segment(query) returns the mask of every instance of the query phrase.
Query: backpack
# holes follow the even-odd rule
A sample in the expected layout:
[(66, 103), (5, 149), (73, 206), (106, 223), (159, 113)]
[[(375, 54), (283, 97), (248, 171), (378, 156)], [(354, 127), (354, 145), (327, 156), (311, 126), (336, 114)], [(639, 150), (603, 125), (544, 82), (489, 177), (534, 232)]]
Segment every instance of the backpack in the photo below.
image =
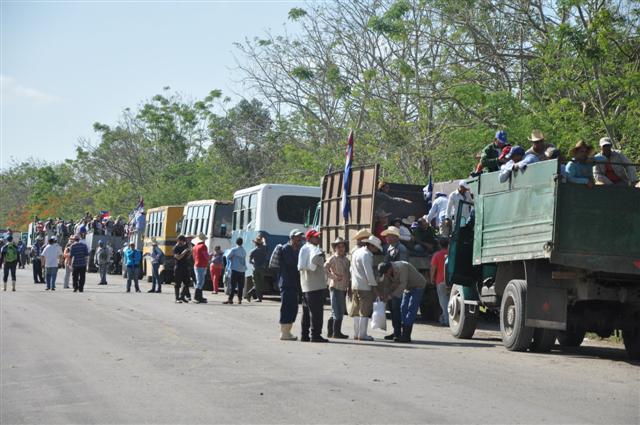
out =
[(6, 263), (12, 263), (17, 261), (18, 257), (18, 251), (16, 246), (12, 243), (11, 243), (7, 245), (4, 259)]
[(271, 269), (279, 269), (280, 265), (281, 253), (284, 246), (281, 244), (277, 244), (272, 253), (270, 258), (268, 267)]

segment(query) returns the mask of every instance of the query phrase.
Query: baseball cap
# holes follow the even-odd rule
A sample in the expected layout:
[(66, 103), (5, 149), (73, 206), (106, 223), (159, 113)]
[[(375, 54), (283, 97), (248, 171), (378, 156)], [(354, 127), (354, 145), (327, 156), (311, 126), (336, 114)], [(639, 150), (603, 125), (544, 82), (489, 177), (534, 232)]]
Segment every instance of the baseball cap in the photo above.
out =
[(298, 229), (294, 229), (289, 233), (289, 237), (292, 238), (298, 236), (303, 236), (304, 234), (303, 232)]
[(310, 230), (306, 232), (305, 238), (308, 240), (311, 238), (315, 237), (319, 237), (320, 235), (320, 233), (313, 229)]
[(612, 142), (610, 138), (608, 137), (604, 137), (599, 140), (599, 146), (602, 147), (608, 145), (612, 146)]
[(524, 156), (525, 154), (525, 149), (520, 146), (516, 146), (512, 147), (508, 155), (507, 156), (508, 159), (510, 159), (515, 155), (519, 155)]
[(460, 187), (464, 187), (466, 189), (470, 189), (470, 185), (464, 180), (460, 180), (458, 186)]
[(495, 137), (498, 141), (503, 144), (508, 144), (506, 131), (502, 130), (500, 130), (496, 132)]

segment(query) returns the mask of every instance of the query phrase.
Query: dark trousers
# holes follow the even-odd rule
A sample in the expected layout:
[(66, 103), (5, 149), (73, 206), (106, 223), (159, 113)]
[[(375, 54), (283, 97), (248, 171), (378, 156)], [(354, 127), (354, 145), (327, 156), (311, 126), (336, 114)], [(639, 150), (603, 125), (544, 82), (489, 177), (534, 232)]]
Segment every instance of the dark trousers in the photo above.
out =
[[(183, 292), (186, 290), (188, 294), (188, 289), (190, 274), (188, 270), (182, 270), (176, 269), (174, 272), (174, 280), (175, 300), (187, 295)], [(184, 287), (182, 295), (180, 291), (182, 285)]]
[(291, 324), (295, 322), (297, 316), (298, 310), (299, 299), (298, 290), (296, 287), (282, 287), (281, 285), (280, 290), (281, 299), (280, 316), (279, 324)]
[(42, 267), (42, 263), (40, 257), (34, 257), (32, 263), (33, 275), (34, 283), (44, 283), (45, 281), (43, 275)]
[(140, 291), (138, 282), (139, 268), (138, 266), (127, 266), (127, 283), (126, 288), (127, 292), (129, 292), (131, 287), (131, 283), (133, 279), (133, 281), (135, 286), (135, 290)]
[(232, 269), (229, 296), (229, 300), (232, 300), (235, 291), (239, 299), (241, 299), (243, 291), (245, 279), (245, 272), (233, 271)]
[(83, 292), (85, 282), (86, 272), (86, 266), (73, 266), (72, 276), (74, 292), (76, 290)]
[(395, 297), (391, 296), (391, 316), (394, 336), (399, 337), (402, 335), (402, 318), (401, 309), (402, 297)]
[(325, 298), (325, 290), (318, 290), (303, 293), (303, 309), (301, 325), (303, 337), (307, 337), (311, 329), (311, 338), (317, 338), (321, 336), (323, 325), (323, 310)]
[(17, 262), (5, 262), (4, 265), (3, 282), (7, 283), (9, 275), (10, 274), (11, 274), (12, 282), (16, 282), (16, 268)]

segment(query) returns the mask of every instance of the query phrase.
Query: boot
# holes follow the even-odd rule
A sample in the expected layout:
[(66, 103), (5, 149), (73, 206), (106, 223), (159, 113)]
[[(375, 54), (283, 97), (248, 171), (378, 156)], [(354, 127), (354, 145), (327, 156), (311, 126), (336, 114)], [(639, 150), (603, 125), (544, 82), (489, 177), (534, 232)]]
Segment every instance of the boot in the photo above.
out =
[(194, 292), (194, 302), (197, 304), (201, 303), (201, 290), (196, 288)]
[(359, 316), (355, 316), (353, 317), (354, 331), (354, 339), (357, 340), (359, 339), (359, 330), (360, 318)]
[(14, 291), (15, 293), (16, 289), (16, 282), (14, 281), (12, 281), (12, 291)]
[(238, 296), (238, 304), (242, 304), (242, 297), (239, 293)]
[(281, 327), (281, 331), (280, 340), (291, 341), (296, 341), (297, 337), (293, 336), (291, 333), (291, 329), (293, 325), (294, 324), (281, 324), (280, 327)]
[(328, 319), (327, 328), (327, 334), (328, 338), (332, 338), (334, 335), (334, 319), (335, 318), (331, 317)]
[(347, 339), (349, 335), (346, 335), (342, 334), (341, 329), (342, 323), (342, 319), (335, 319), (333, 325), (333, 337), (337, 339)]
[(8, 290), (7, 289), (7, 282), (4, 282), (4, 291)]
[(367, 334), (367, 327), (369, 319), (368, 317), (360, 317), (359, 332), (359, 340), (364, 341), (371, 341), (375, 340), (371, 336)]
[(411, 338), (412, 326), (408, 326), (404, 325), (402, 327), (402, 334), (399, 340), (399, 342), (406, 343), (412, 343)]

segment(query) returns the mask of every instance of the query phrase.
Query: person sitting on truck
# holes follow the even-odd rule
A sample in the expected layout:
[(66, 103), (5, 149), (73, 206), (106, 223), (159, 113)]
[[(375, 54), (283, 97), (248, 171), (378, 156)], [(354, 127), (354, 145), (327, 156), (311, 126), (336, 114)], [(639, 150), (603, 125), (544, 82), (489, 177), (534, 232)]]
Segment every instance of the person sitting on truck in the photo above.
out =
[(384, 180), (380, 180), (378, 184), (378, 189), (376, 192), (376, 197), (375, 201), (378, 206), (383, 208), (386, 207), (390, 210), (394, 203), (406, 203), (410, 204), (413, 202), (410, 200), (398, 197), (394, 197), (389, 194), (390, 190), (390, 186)]
[(394, 218), (391, 223), (391, 224), (399, 229), (400, 235), (400, 240), (404, 245), (408, 247), (413, 245), (413, 237), (411, 232), (408, 227), (412, 225), (415, 221), (415, 216), (410, 216), (403, 219), (399, 217)]
[(602, 137), (599, 142), (601, 152), (593, 158), (596, 164), (593, 168), (593, 173), (595, 177), (595, 181), (599, 184), (608, 185), (635, 186), (638, 182), (636, 168), (622, 152), (612, 149), (612, 140), (608, 137)]
[(499, 176), (499, 181), (502, 183), (506, 182), (510, 177), (513, 170), (525, 170), (528, 165), (539, 161), (538, 157), (534, 154), (526, 153), (522, 147), (514, 145), (507, 156), (508, 162), (502, 165)]
[(585, 142), (580, 139), (570, 151), (570, 155), (572, 156), (572, 160), (568, 162), (566, 167), (567, 177), (567, 181), (571, 183), (586, 185), (590, 188), (594, 186), (593, 168), (592, 164), (588, 159), (593, 150), (593, 148)]
[(446, 211), (448, 202), (448, 198), (446, 194), (442, 192), (435, 192), (435, 198), (432, 204), (431, 208), (428, 213), (425, 217), (427, 222), (436, 229), (440, 229), (441, 234), (443, 233), (441, 227), (446, 218)]
[(446, 224), (452, 230), (456, 219), (459, 204), (462, 200), (468, 204), (463, 205), (461, 218), (463, 219), (462, 227), (468, 222), (471, 212), (473, 202), (473, 198), (470, 191), (470, 185), (464, 180), (460, 180), (457, 190), (453, 191), (449, 196), (447, 205)]
[(416, 243), (415, 247), (415, 251), (419, 252), (423, 252), (430, 253), (434, 251), (436, 247), (437, 243), (436, 238), (436, 233), (434, 228), (430, 226), (429, 222), (423, 217), (418, 220), (418, 224), (417, 228), (413, 231), (413, 235)]
[(382, 232), (388, 227), (390, 214), (383, 210), (375, 211), (375, 223), (374, 228), (373, 235), (377, 237), (382, 241), (385, 242)]
[(500, 130), (496, 132), (493, 142), (484, 147), (482, 151), (479, 167), (476, 167), (476, 173), (484, 171), (491, 172), (498, 171), (502, 163), (504, 163), (504, 159), (500, 161), (500, 155), (503, 148), (508, 144), (506, 131)]
[(381, 234), (385, 239), (388, 245), (386, 249), (385, 258), (385, 262), (396, 261), (408, 261), (409, 257), (409, 252), (405, 245), (400, 242), (400, 232), (398, 228), (394, 226), (390, 226), (385, 230)]
[(546, 159), (545, 155), (545, 151), (550, 147), (554, 147), (554, 145), (546, 142), (544, 134), (538, 129), (533, 129), (531, 136), (528, 140), (533, 144), (526, 152), (526, 154), (532, 154), (537, 157), (538, 161), (542, 161)]

